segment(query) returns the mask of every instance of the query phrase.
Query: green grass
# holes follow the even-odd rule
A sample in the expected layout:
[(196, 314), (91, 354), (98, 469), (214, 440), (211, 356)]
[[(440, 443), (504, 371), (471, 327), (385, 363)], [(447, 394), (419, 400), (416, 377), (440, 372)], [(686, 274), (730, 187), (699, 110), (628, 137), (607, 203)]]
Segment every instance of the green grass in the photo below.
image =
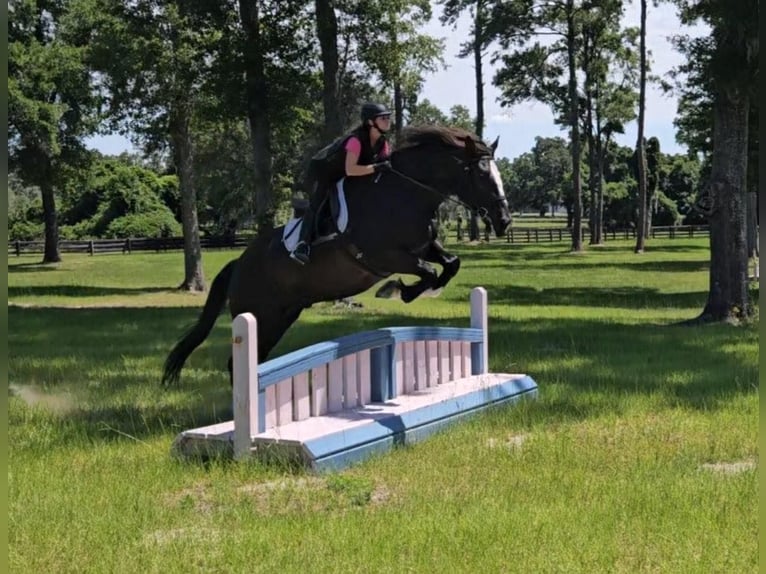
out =
[[(647, 254), (632, 255), (632, 242), (615, 241), (581, 255), (568, 254), (566, 244), (453, 246), (464, 262), (460, 274), (438, 299), (404, 304), (361, 295), (362, 309), (337, 309), (328, 304), (314, 306), (285, 336), (276, 353), (358, 330), (397, 324), (468, 324), (468, 294), (473, 285), (486, 285), (490, 299), (490, 368), (497, 372), (528, 372), (539, 384), (540, 398), (473, 418), (414, 446), (399, 449), (333, 476), (317, 477), (257, 463), (186, 463), (170, 458), (170, 445), (178, 431), (232, 417), (226, 370), (230, 322), (222, 316), (208, 341), (192, 355), (178, 388), (166, 392), (157, 386), (163, 359), (186, 325), (195, 319), (203, 298), (172, 291), (183, 275), (181, 253), (67, 257), (59, 266), (41, 266), (28, 257), (9, 261), (10, 452), (9, 471), (9, 553), (12, 572), (591, 572), (757, 572), (758, 325), (686, 328), (672, 324), (698, 315), (707, 296), (707, 239), (651, 240)], [(208, 281), (236, 252), (222, 250), (203, 255)]]

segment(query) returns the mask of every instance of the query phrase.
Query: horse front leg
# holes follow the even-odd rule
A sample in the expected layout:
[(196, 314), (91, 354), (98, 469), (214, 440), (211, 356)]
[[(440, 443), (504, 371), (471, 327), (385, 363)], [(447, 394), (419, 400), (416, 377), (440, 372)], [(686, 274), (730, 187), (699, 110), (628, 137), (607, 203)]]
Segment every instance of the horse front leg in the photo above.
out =
[(433, 289), (438, 279), (438, 275), (434, 267), (419, 257), (408, 252), (398, 252), (381, 257), (376, 257), (374, 261), (379, 262), (394, 273), (417, 275), (421, 279), (413, 285), (405, 285), (401, 279), (387, 281), (376, 293), (377, 298), (393, 298), (399, 296), (403, 302), (408, 303), (412, 301), (429, 289)]
[(440, 295), (440, 290), (447, 285), (452, 278), (456, 276), (460, 268), (460, 259), (455, 255), (448, 253), (438, 241), (434, 240), (429, 244), (428, 249), (423, 258), (427, 261), (436, 263), (442, 266), (442, 272), (438, 277), (434, 289), (434, 296)]

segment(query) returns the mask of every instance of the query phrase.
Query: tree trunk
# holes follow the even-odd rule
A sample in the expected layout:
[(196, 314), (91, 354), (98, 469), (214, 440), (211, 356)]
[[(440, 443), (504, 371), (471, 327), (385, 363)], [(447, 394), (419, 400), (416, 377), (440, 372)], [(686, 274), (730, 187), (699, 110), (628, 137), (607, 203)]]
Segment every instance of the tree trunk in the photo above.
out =
[(479, 241), (479, 219), (477, 215), (472, 212), (469, 218), (469, 241)]
[(196, 192), (193, 174), (193, 155), (190, 128), (190, 111), (185, 104), (176, 105), (171, 113), (170, 128), (170, 136), (173, 148), (173, 156), (176, 170), (178, 174), (181, 200), (181, 208), (184, 245), (184, 279), (179, 288), (185, 290), (195, 292), (203, 292), (205, 288), (197, 210)]
[(58, 244), (59, 238), (58, 231), (56, 205), (55, 203), (54, 188), (50, 178), (46, 178), (46, 181), (40, 183), (43, 207), (44, 225), (44, 237), (45, 235), (44, 248), (43, 263), (53, 263), (61, 261)]
[(588, 89), (586, 92), (586, 111), (588, 152), (589, 178), (588, 182), (590, 202), (590, 206), (588, 215), (589, 223), (589, 241), (591, 245), (598, 244), (596, 214), (597, 216), (597, 186), (596, 182), (598, 175), (597, 160), (597, 153), (594, 134), (592, 107), (592, 99)]
[(337, 33), (337, 20), (335, 12), (334, 0), (315, 0), (317, 34), (320, 44), (323, 74), (324, 141), (329, 141), (341, 135), (342, 125), (338, 100), (338, 66)]
[(757, 221), (758, 196), (757, 192), (748, 192), (747, 197), (747, 254), (749, 258), (755, 258), (759, 257), (758, 226)]
[(602, 244), (604, 240), (604, 223), (603, 219), (604, 199), (603, 189), (604, 187), (604, 175), (605, 154), (604, 150), (606, 146), (607, 142), (602, 142), (600, 134), (596, 141), (597, 169), (598, 175), (597, 179), (596, 198), (596, 204), (594, 208), (596, 213), (595, 218), (597, 244)]
[(711, 213), (709, 217), (711, 258), (709, 292), (706, 306), (698, 319), (704, 321), (719, 321), (738, 320), (748, 317), (752, 311), (748, 296), (748, 262), (746, 228), (747, 200), (746, 180), (748, 129), (748, 96), (735, 87), (727, 91), (721, 90), (716, 94), (714, 104), (713, 149), (710, 181)]
[(646, 0), (641, 0), (640, 48), (640, 79), (637, 142), (636, 146), (638, 171), (638, 219), (636, 227), (637, 237), (635, 252), (642, 253), (645, 248), (645, 238), (647, 227), (647, 187), (646, 164), (644, 137), (645, 107), (646, 70)]
[(394, 84), (394, 102), (395, 124), (395, 140), (398, 141), (403, 127), (403, 97), (400, 80), (396, 80)]
[(478, 0), (476, 4), (474, 27), (474, 40), (473, 47), (475, 71), (476, 89), (476, 110), (475, 131), (480, 140), (483, 138), (484, 116), (484, 108), (483, 104), (484, 98), (483, 73), (482, 58), (482, 41), (484, 25), (484, 7), (483, 0)]
[(569, 77), (568, 86), (568, 93), (570, 109), (571, 145), (573, 192), (572, 251), (579, 252), (583, 250), (582, 241), (582, 195), (580, 170), (581, 148), (579, 128), (578, 99), (575, 54), (576, 47), (575, 42), (576, 33), (574, 20), (575, 16), (574, 0), (567, 0), (567, 42)]
[(259, 0), (239, 0), (240, 17), (246, 36), (244, 53), (245, 57), (246, 90), (247, 110), (250, 127), (254, 161), (255, 207), (257, 235), (265, 235), (273, 230), (275, 213), (274, 198), (272, 186), (272, 161), (270, 123), (268, 113), (268, 88), (265, 75), (264, 62), (264, 50), (261, 35), (259, 15)]

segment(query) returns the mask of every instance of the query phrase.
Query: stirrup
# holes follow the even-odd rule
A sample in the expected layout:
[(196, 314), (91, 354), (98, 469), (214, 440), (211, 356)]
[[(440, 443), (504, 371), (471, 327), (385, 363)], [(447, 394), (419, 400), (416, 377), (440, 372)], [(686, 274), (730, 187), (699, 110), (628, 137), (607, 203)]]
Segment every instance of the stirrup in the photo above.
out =
[(310, 249), (306, 242), (300, 241), (294, 250), (290, 253), (290, 257), (295, 261), (302, 265), (308, 264), (310, 262), (309, 253)]

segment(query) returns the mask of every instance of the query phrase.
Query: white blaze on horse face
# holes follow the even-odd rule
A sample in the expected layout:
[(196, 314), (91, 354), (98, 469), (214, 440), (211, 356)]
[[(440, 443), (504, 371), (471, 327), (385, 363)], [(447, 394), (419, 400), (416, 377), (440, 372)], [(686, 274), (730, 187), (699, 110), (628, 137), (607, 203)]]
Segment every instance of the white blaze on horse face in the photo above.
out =
[(490, 171), (491, 177), (495, 183), (499, 192), (501, 198), (505, 201), (505, 195), (501, 175), (495, 161), (490, 159)]

